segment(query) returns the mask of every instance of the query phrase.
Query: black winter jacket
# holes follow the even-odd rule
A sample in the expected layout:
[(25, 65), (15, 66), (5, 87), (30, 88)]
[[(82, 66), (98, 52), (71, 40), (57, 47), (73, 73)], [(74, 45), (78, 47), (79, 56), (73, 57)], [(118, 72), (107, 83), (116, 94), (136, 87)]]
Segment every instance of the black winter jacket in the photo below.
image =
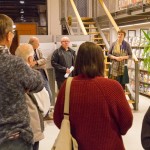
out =
[[(64, 76), (66, 72), (67, 66), (65, 59), (62, 52), (65, 50), (62, 46), (61, 47), (55, 50), (52, 56), (51, 60), (51, 64), (54, 68), (56, 77), (56, 81), (63, 81), (65, 80)], [(76, 54), (75, 56), (75, 51), (70, 48), (69, 49), (72, 55), (72, 66), (74, 66), (75, 58)]]

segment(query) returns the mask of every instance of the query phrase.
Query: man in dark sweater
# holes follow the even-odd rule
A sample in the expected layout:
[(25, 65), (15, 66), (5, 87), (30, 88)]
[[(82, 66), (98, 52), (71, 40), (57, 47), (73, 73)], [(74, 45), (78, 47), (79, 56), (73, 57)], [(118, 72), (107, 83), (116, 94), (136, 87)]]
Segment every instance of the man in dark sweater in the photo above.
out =
[(70, 67), (73, 66), (74, 66), (75, 58), (75, 51), (70, 48), (69, 47), (70, 39), (67, 37), (62, 37), (61, 40), (61, 44), (60, 48), (56, 49), (53, 54), (51, 59), (51, 63), (54, 68), (55, 72), (56, 78), (58, 89), (60, 89), (61, 85), (64, 81), (66, 78), (64, 76), (66, 73), (70, 75), (68, 76), (73, 76), (73, 74), (71, 72)]
[(32, 69), (28, 66), (24, 62), (21, 58), (11, 55), (9, 51), (14, 35), (13, 32), (13, 27), (14, 23), (13, 23), (12, 19), (5, 15), (1, 14), (0, 15), (0, 71), (0, 124), (0, 150), (32, 150), (33, 134), (29, 124), (29, 114), (27, 108), (26, 102), (25, 101), (25, 97), (24, 97), (26, 92), (39, 92), (43, 87), (43, 81), (41, 75), (38, 71)]

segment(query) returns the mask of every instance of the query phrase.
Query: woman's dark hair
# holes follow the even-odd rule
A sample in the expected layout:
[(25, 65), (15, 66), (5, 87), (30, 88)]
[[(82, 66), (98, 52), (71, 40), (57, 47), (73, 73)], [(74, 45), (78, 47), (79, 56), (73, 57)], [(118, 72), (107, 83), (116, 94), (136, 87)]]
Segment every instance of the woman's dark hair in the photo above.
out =
[(82, 44), (81, 44), (79, 48), (75, 63), (75, 75), (77, 75), (81, 74), (86, 76), (90, 78), (94, 78), (96, 76), (104, 76), (104, 56), (102, 50), (103, 49), (99, 46), (91, 42), (86, 42)]
[(126, 32), (124, 30), (120, 29), (117, 33), (123, 33), (125, 38), (126, 35)]

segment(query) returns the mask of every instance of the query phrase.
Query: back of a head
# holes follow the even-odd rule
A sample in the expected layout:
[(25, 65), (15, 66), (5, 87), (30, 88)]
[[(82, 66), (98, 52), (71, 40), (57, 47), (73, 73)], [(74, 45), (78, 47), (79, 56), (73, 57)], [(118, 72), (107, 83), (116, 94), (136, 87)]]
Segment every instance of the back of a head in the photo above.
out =
[(13, 31), (13, 26), (14, 24), (11, 18), (6, 15), (2, 14), (0, 14), (0, 42), (4, 40), (5, 39), (8, 32)]
[(36, 37), (34, 36), (30, 38), (28, 43), (32, 45), (33, 47), (33, 49), (37, 49), (39, 46), (39, 39)]
[(99, 46), (91, 42), (86, 42), (82, 44), (81, 44), (79, 48), (75, 64), (75, 75), (77, 75), (81, 74), (86, 76), (90, 78), (93, 78), (97, 76), (103, 76), (104, 74), (104, 56), (102, 50), (103, 49)]
[(31, 56), (34, 56), (34, 52), (33, 48), (30, 44), (24, 43), (26, 44), (22, 44), (18, 46), (15, 52), (15, 55), (20, 57), (24, 59), (25, 62), (28, 62), (28, 58)]

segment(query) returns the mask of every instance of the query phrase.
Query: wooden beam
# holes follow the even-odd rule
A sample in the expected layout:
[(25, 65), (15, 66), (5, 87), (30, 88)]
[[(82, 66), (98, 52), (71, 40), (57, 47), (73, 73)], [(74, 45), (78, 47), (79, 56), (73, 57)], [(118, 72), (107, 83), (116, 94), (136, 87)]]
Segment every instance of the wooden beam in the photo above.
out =
[(88, 35), (86, 30), (84, 26), (80, 16), (74, 2), (74, 0), (70, 0), (70, 2), (72, 6), (76, 16), (79, 24), (84, 35)]

